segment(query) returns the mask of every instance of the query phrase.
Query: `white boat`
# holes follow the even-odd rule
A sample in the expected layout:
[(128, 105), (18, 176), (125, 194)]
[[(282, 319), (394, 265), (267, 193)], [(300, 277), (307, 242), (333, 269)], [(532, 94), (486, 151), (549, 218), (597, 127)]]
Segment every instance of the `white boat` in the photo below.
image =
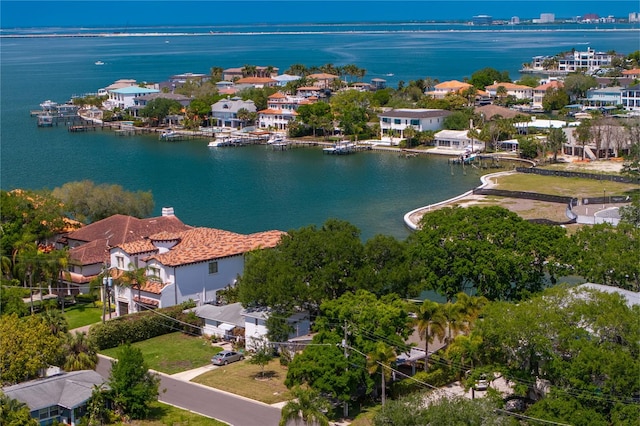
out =
[(224, 140), (213, 140), (208, 143), (208, 147), (219, 147), (228, 146), (229, 144), (230, 143)]
[(169, 140), (181, 137), (182, 136), (178, 133), (172, 130), (165, 130), (167, 131), (163, 131), (160, 136), (160, 139)]
[(104, 65), (104, 62), (100, 61), (96, 61), (95, 64), (96, 65)]
[(285, 137), (281, 135), (277, 134), (273, 135), (272, 135), (267, 142), (267, 144), (281, 144), (285, 142)]

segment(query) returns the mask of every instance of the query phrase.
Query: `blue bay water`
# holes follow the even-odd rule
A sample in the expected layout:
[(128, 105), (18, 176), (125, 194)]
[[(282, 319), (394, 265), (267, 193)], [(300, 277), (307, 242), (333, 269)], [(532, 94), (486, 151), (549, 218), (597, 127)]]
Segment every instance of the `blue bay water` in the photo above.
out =
[[(358, 225), (366, 239), (380, 232), (402, 238), (407, 235), (401, 218), (406, 211), (459, 194), (479, 184), (479, 175), (451, 168), (443, 158), (401, 158), (393, 154), (368, 152), (350, 156), (323, 156), (320, 150), (299, 148), (284, 152), (274, 152), (262, 147), (209, 149), (205, 140), (163, 144), (155, 136), (119, 137), (110, 132), (68, 133), (65, 128), (39, 129), (28, 113), (46, 99), (63, 102), (73, 95), (94, 92), (120, 78), (132, 78), (141, 81), (161, 81), (172, 75), (186, 72), (207, 73), (212, 66), (237, 67), (249, 64), (278, 66), (283, 71), (294, 63), (312, 65), (353, 63), (368, 70), (365, 80), (375, 77), (386, 78), (391, 85), (420, 78), (461, 79), (486, 66), (507, 70), (517, 79), (517, 70), (534, 55), (555, 53), (574, 48), (630, 52), (639, 49), (638, 27), (621, 29), (570, 28), (563, 31), (468, 31), (456, 26), (446, 27), (389, 25), (255, 27), (126, 29), (135, 35), (113, 34), (109, 37), (45, 38), (1, 38), (0, 183), (1, 189), (54, 187), (73, 180), (90, 179), (94, 181), (120, 184), (130, 190), (152, 190), (157, 214), (162, 206), (173, 206), (180, 218), (191, 225), (216, 227), (241, 232), (253, 232), (274, 228), (286, 230), (310, 224), (320, 224), (332, 216)], [(105, 62), (104, 66), (94, 66), (96, 60)], [(143, 36), (152, 31), (156, 36)]]

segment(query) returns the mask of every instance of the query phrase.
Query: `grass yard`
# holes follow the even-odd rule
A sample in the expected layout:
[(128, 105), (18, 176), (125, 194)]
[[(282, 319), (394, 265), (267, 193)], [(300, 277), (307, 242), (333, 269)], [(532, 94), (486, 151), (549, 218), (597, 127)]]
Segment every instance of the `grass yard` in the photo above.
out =
[(208, 372), (191, 380), (194, 382), (263, 402), (269, 404), (285, 401), (292, 397), (284, 384), (287, 372), (287, 370), (280, 365), (279, 359), (274, 358), (264, 368), (265, 376), (264, 380), (260, 375), (261, 369), (259, 365), (252, 365), (245, 360), (233, 363)]
[(520, 173), (504, 176), (492, 179), (498, 181), (498, 189), (517, 191), (537, 192), (547, 194), (582, 198), (583, 197), (602, 197), (605, 190), (607, 195), (629, 195), (640, 190), (638, 185), (588, 179), (570, 178)]
[(96, 323), (102, 321), (102, 308), (94, 307), (92, 303), (77, 303), (72, 305), (65, 305), (65, 309), (64, 316), (68, 322), (68, 326), (70, 330), (80, 327)]
[(151, 404), (151, 412), (149, 419), (141, 421), (137, 419), (126, 424), (128, 425), (139, 426), (161, 426), (170, 425), (177, 426), (181, 425), (198, 426), (225, 426), (228, 424), (206, 417), (156, 401)]
[[(215, 354), (223, 349), (219, 347), (213, 347), (209, 341), (199, 337), (186, 335), (180, 332), (175, 332), (132, 344), (131, 345), (140, 349), (149, 368), (158, 371), (168, 374), (173, 374), (207, 365)], [(99, 352), (105, 355), (116, 358), (119, 350), (118, 348), (112, 348)]]

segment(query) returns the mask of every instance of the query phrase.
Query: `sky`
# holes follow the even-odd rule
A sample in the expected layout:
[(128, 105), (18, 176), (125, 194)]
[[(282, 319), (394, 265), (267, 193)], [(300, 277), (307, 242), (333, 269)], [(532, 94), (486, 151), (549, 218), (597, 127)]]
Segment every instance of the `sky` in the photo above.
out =
[(447, 20), (470, 20), (473, 15), (486, 14), (498, 19), (508, 19), (513, 16), (518, 16), (522, 19), (538, 18), (541, 13), (554, 13), (558, 19), (594, 13), (603, 16), (628, 17), (629, 12), (640, 12), (640, 2), (636, 0), (401, 0), (356, 0), (346, 1), (332, 0), (316, 1), (294, 0), (185, 0), (130, 0), (126, 1), (82, 0), (61, 1), (49, 0), (0, 0), (0, 28), (68, 27), (198, 25), (235, 24), (377, 22)]

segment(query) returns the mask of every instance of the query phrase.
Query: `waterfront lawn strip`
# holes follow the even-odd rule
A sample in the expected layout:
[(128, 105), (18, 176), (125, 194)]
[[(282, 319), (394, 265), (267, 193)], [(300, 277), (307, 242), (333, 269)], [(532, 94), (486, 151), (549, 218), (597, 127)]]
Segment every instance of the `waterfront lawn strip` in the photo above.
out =
[(245, 360), (227, 365), (205, 373), (193, 379), (194, 382), (270, 404), (289, 400), (291, 396), (284, 383), (288, 371), (280, 365), (279, 359), (274, 358), (264, 368), (265, 378), (261, 378), (261, 369), (259, 365), (252, 365)]
[[(223, 348), (212, 346), (209, 340), (200, 337), (187, 335), (180, 332), (175, 332), (132, 344), (132, 346), (139, 348), (142, 352), (145, 361), (150, 369), (162, 372), (168, 374), (173, 374), (204, 366), (209, 364), (212, 357)], [(110, 357), (116, 358), (120, 348), (112, 348), (99, 352)]]
[(102, 320), (102, 315), (103, 311), (101, 307), (97, 307), (92, 303), (77, 303), (75, 304), (65, 305), (64, 312), (64, 316), (67, 321), (69, 330), (70, 330), (99, 322)]
[(158, 401), (154, 401), (150, 405), (151, 410), (148, 419), (144, 420), (134, 420), (125, 424), (132, 426), (153, 426), (176, 425), (203, 426), (225, 426), (228, 424), (195, 413), (165, 404)]
[[(510, 175), (498, 177), (498, 189), (513, 191), (538, 192), (545, 194), (583, 198), (584, 197), (602, 197), (604, 192), (608, 195), (628, 195), (638, 191), (639, 186), (634, 184), (620, 183), (611, 181), (536, 175), (534, 174), (517, 173)], [(496, 178), (491, 178), (494, 182)]]

